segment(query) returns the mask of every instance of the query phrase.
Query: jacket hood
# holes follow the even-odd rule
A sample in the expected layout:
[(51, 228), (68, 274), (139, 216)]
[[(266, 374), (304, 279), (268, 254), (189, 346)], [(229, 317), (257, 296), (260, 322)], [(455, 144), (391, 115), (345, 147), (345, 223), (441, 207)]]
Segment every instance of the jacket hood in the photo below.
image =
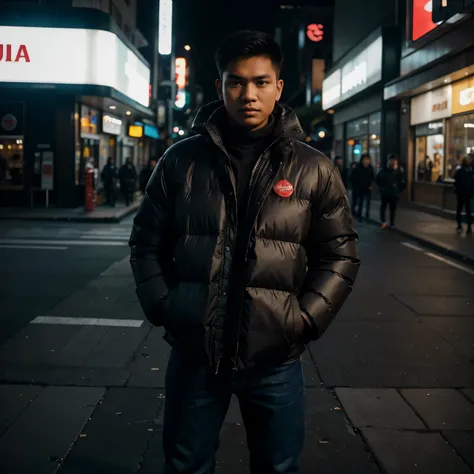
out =
[[(209, 129), (217, 130), (218, 135), (222, 137), (221, 129), (222, 120), (226, 118), (227, 113), (223, 101), (218, 100), (205, 105), (200, 108), (192, 124), (192, 130), (201, 135), (209, 135)], [(294, 111), (289, 107), (277, 102), (273, 113), (275, 117), (275, 135), (282, 135), (286, 138), (291, 138), (299, 140), (303, 140), (306, 136)]]

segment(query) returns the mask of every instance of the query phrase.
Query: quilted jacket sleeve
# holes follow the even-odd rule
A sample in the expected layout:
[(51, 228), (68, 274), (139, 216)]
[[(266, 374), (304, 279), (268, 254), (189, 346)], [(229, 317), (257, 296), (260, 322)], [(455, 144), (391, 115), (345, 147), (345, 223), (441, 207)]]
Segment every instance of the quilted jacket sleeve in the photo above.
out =
[(313, 340), (319, 338), (326, 330), (340, 309), (350, 293), (358, 272), (360, 264), (358, 253), (358, 237), (352, 216), (346, 191), (339, 173), (328, 164), (322, 166), (326, 168), (321, 174), (323, 185), (313, 204), (313, 214), (312, 223), (306, 248), (308, 259), (308, 270), (306, 280), (299, 299), (301, 308), (312, 324), (309, 336)]
[(174, 203), (168, 186), (169, 178), (167, 174), (171, 157), (165, 154), (158, 162), (146, 188), (145, 194), (134, 220), (129, 244), (131, 248), (131, 256), (130, 261), (137, 288), (136, 292), (145, 315), (152, 324), (159, 326), (163, 325), (163, 313), (165, 301), (173, 281), (173, 254), (174, 242), (172, 217), (174, 210)]

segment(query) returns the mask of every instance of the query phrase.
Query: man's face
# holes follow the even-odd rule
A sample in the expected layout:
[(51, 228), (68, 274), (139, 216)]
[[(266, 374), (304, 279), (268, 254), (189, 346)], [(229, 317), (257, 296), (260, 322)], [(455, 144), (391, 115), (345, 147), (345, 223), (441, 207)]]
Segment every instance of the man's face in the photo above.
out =
[(342, 167), (343, 165), (343, 161), (342, 159), (338, 159), (336, 160), (336, 164), (338, 167)]
[(156, 160), (151, 160), (150, 163), (151, 167), (154, 168), (156, 166), (157, 162)]
[(398, 160), (394, 159), (390, 159), (389, 162), (389, 168), (391, 168), (395, 170), (399, 169), (398, 168)]
[(278, 78), (278, 73), (268, 56), (255, 56), (254, 57), (238, 59), (230, 63), (220, 79), (216, 80), (216, 86), (219, 97), (224, 103), (230, 118), (238, 125), (251, 130), (256, 130), (265, 126), (275, 106), (275, 102), (280, 99), (283, 87), (283, 81)]
[(370, 164), (370, 158), (366, 157), (362, 160), (362, 163), (364, 167), (368, 167)]

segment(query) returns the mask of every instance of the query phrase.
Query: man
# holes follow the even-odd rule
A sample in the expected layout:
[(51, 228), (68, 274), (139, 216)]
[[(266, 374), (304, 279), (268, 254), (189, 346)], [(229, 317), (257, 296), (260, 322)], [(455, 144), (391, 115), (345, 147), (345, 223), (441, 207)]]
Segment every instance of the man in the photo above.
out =
[(125, 164), (120, 168), (119, 175), (120, 187), (126, 206), (129, 206), (134, 200), (136, 190), (137, 174), (135, 167), (133, 163), (132, 158), (127, 158)]
[(155, 158), (151, 158), (147, 164), (147, 166), (142, 169), (139, 176), (139, 181), (140, 189), (143, 194), (145, 193), (146, 186), (152, 174), (157, 162)]
[(101, 179), (103, 183), (106, 201), (107, 204), (115, 208), (116, 196), (116, 183), (118, 175), (116, 167), (114, 161), (112, 157), (108, 157), (107, 162), (102, 171), (101, 175)]
[[(399, 164), (398, 155), (392, 153), (388, 156), (387, 167), (381, 170), (377, 175), (376, 182), (379, 188), (381, 199), (380, 215), (381, 227), (384, 229), (395, 226), (396, 211), (398, 206), (399, 198), (401, 193), (406, 187), (405, 173), (400, 169)], [(390, 223), (387, 223), (386, 218), (386, 211), (387, 205), (389, 208)]]
[(343, 183), (347, 189), (348, 186), (348, 170), (345, 166), (344, 164), (344, 160), (342, 156), (336, 156), (334, 160), (335, 165), (337, 168), (341, 176)]
[(371, 159), (369, 153), (364, 153), (361, 158), (361, 162), (355, 167), (351, 175), (351, 181), (353, 197), (353, 207), (352, 211), (354, 215), (361, 219), (364, 205), (364, 201), (366, 205), (365, 210), (365, 215), (366, 219), (369, 219), (370, 215), (371, 193), (373, 180), (375, 176), (373, 167), (371, 164)]
[(297, 139), (304, 136), (293, 110), (278, 104), (283, 86), (279, 75), (283, 56), (277, 43), (265, 33), (242, 31), (234, 34), (225, 41), (215, 57), (220, 76), (216, 83), (220, 101), (203, 106), (192, 125), (196, 135), (171, 147), (157, 164), (134, 222), (131, 238), (131, 261), (139, 299), (147, 317), (153, 324), (166, 327), (165, 339), (173, 346), (166, 374), (166, 397), (163, 434), (166, 473), (212, 473), (221, 428), (233, 392), (238, 396), (247, 433), (252, 474), (299, 473), (299, 458), (304, 438), (304, 385), (300, 357), (306, 343), (321, 336), (341, 307), (350, 292), (359, 268), (357, 240), (346, 193), (337, 169), (325, 156)]

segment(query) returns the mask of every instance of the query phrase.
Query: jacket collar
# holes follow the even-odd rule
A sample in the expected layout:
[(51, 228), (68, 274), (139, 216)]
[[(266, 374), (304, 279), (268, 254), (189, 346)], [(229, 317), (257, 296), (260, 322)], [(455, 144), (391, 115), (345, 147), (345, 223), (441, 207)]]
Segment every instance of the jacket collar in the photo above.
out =
[[(201, 135), (208, 136), (219, 145), (222, 145), (222, 126), (223, 120), (226, 120), (226, 110), (223, 101), (214, 101), (200, 108), (196, 116), (192, 125), (192, 130)], [(275, 121), (274, 134), (283, 138), (302, 140), (305, 136), (299, 121), (295, 113), (290, 107), (277, 103), (274, 110)]]

